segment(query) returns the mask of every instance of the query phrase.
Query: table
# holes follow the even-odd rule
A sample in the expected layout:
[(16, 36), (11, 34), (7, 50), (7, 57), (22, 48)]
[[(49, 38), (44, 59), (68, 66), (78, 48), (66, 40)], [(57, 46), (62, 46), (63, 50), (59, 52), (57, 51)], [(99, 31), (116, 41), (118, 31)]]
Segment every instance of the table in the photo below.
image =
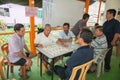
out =
[[(73, 51), (74, 51), (81, 46), (79, 44), (65, 43), (69, 46), (67, 48), (55, 43), (56, 44), (47, 45), (43, 47), (45, 48), (40, 48), (36, 47), (36, 48), (40, 53), (40, 74), (42, 77), (42, 60), (43, 60), (49, 64), (51, 66), (52, 70), (52, 76), (51, 80), (53, 80), (53, 73), (54, 63), (54, 59), (57, 57), (62, 56), (66, 54), (68, 54)], [(43, 54), (45, 56), (52, 60), (52, 64), (51, 64), (47, 61), (45, 61), (42, 57)]]

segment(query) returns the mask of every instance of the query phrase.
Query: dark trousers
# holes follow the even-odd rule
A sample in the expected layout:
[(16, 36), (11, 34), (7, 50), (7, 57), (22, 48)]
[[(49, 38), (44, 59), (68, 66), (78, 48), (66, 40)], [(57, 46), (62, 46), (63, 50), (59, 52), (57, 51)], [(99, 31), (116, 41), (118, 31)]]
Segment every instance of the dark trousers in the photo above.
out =
[[(56, 65), (54, 68), (55, 73), (62, 79), (60, 80), (69, 80), (69, 79), (71, 75), (71, 71), (68, 67), (67, 69), (67, 66), (63, 67)], [(78, 80), (79, 76), (81, 72), (81, 70), (78, 70), (76, 75), (74, 79), (74, 80)]]
[(110, 70), (111, 69), (110, 65), (112, 52), (113, 47), (111, 47), (109, 51), (107, 53), (105, 59), (105, 69)]
[(66, 76), (65, 71), (66, 69), (67, 68), (63, 67), (56, 65), (54, 68), (55, 73), (63, 80), (64, 79), (66, 79)]

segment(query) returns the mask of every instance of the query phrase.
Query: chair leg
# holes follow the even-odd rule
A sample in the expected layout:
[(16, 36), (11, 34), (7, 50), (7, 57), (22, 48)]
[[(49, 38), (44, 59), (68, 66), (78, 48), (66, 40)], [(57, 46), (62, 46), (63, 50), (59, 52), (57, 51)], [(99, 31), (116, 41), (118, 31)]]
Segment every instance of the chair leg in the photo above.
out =
[(1, 62), (0, 64), (0, 75), (2, 79), (3, 80), (4, 80), (4, 74)]
[(104, 64), (105, 64), (103, 59), (102, 66), (102, 72), (104, 75)]
[(5, 63), (3, 61), (3, 65), (5, 71), (6, 70)]
[(40, 59), (41, 58), (37, 57), (37, 66), (39, 66), (39, 63)]
[(26, 66), (22, 66), (21, 69), (22, 67), (22, 76), (23, 80), (26, 80)]
[(10, 72), (13, 73), (13, 68), (15, 67), (11, 66), (10, 68)]
[(59, 77), (58, 80), (61, 80)]
[(9, 65), (7, 65), (7, 79), (9, 79)]
[(42, 75), (45, 71), (45, 66), (43, 62), (42, 65)]
[(101, 62), (99, 62), (97, 66), (97, 77), (99, 77), (101, 73)]

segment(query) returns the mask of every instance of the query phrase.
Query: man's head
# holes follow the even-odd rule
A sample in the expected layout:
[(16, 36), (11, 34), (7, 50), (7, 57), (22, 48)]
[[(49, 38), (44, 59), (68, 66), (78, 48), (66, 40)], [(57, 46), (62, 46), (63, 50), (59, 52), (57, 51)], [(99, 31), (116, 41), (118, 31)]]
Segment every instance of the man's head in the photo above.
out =
[(23, 24), (17, 23), (16, 25), (15, 23), (14, 30), (20, 37), (23, 37), (25, 33), (25, 29)]
[(106, 19), (109, 20), (115, 17), (116, 13), (116, 10), (114, 9), (108, 9), (106, 15)]
[(46, 24), (44, 30), (44, 34), (48, 37), (51, 31), (51, 25), (50, 24)]
[(82, 19), (86, 22), (87, 22), (90, 16), (88, 16), (90, 15), (86, 13), (84, 14)]
[(97, 26), (95, 29), (95, 35), (97, 36), (101, 36), (103, 33), (103, 27), (101, 26)]
[(88, 29), (83, 29), (82, 31), (78, 36), (78, 41), (80, 45), (85, 44), (89, 44), (92, 40), (93, 36), (92, 32)]
[(69, 23), (64, 23), (63, 25), (63, 29), (65, 33), (68, 33), (70, 25), (69, 27)]

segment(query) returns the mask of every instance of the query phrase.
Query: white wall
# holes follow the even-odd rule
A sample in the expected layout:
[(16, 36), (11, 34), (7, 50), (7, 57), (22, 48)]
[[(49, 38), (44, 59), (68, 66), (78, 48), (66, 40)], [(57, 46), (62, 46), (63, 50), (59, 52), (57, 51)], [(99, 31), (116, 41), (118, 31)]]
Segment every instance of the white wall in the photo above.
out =
[(43, 25), (47, 23), (49, 23), (54, 27), (58, 26), (62, 26), (64, 22), (69, 22), (72, 27), (79, 19), (81, 19), (84, 12), (84, 9), (85, 3), (80, 1), (74, 0), (44, 0), (43, 3)]
[(106, 19), (105, 14), (106, 16), (106, 11), (109, 9), (115, 9), (117, 12), (119, 8), (120, 11), (120, 0), (106, 0), (105, 8), (104, 17), (104, 22)]
[(106, 3), (106, 7), (105, 8), (106, 10), (112, 8), (118, 10), (119, 7), (120, 9), (120, 0), (107, 0)]

